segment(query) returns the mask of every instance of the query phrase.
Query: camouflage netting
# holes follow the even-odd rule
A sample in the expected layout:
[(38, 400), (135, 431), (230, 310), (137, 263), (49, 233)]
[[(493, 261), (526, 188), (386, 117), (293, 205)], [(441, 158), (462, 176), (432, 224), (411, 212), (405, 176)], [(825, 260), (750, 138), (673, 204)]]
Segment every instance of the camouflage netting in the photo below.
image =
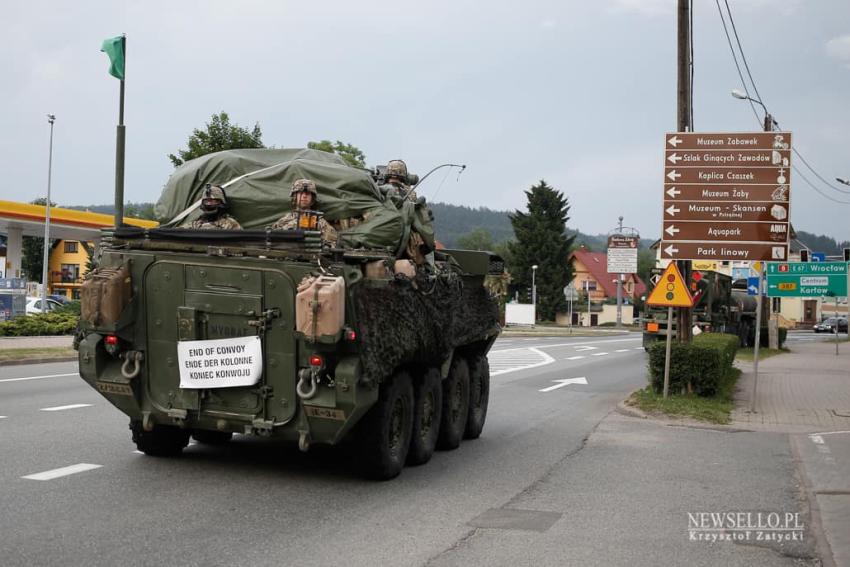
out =
[[(155, 208), (158, 219), (166, 223), (199, 201), (206, 183), (223, 185), (227, 194), (229, 211), (245, 229), (259, 229), (272, 224), (291, 209), (290, 188), (295, 179), (306, 178), (315, 181), (318, 192), (318, 207), (329, 221), (368, 216), (368, 221), (340, 232), (340, 243), (346, 247), (400, 250), (404, 248), (409, 224), (421, 221), (413, 211), (401, 210), (383, 195), (367, 170), (350, 167), (338, 156), (325, 152), (306, 149), (242, 149), (224, 151), (206, 155), (190, 161), (176, 169), (169, 179)], [(195, 210), (183, 220), (183, 224), (200, 217), (200, 210)]]
[(418, 276), (415, 280), (399, 277), (386, 286), (376, 285), (366, 280), (352, 290), (353, 300), (359, 326), (358, 332), (364, 348), (361, 356), (365, 375), (381, 381), (399, 366), (409, 364), (439, 366), (452, 348), (478, 340), (498, 329), (498, 307), (481, 284), (466, 285), (456, 274), (449, 272), (440, 276), (434, 281), (428, 281), (425, 276)]

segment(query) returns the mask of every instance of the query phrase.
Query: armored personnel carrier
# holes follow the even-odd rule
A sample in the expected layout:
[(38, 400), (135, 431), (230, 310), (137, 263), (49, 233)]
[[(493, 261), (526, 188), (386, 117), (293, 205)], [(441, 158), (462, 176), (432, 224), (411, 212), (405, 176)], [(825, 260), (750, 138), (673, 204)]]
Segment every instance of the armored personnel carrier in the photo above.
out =
[[(488, 273), (503, 270), (499, 258), (479, 251), (435, 250), (433, 264), (417, 265), (403, 256), (412, 229), (418, 231), (428, 247), (434, 244), (429, 211), (422, 200), (399, 202), (385, 198), (370, 171), (349, 167), (335, 155), (312, 150), (233, 150), (200, 157), (178, 168), (167, 183), (155, 210), (161, 218), (178, 220), (155, 229), (119, 227), (104, 232), (94, 270), (83, 285), (83, 310), (78, 338), (80, 376), (128, 417), (133, 441), (146, 455), (177, 456), (193, 437), (199, 443), (224, 444), (235, 434), (284, 438), (306, 451), (314, 444), (353, 443), (366, 474), (379, 479), (393, 478), (404, 466), (427, 463), (435, 448), (450, 449), (481, 434), (487, 414), (489, 390), (488, 352), (500, 330), (496, 303), (482, 284)], [(268, 227), (290, 209), (289, 186), (298, 178), (312, 179), (317, 184), (320, 210), (331, 224), (346, 220), (335, 244), (323, 242), (318, 231), (307, 229), (272, 231)], [(198, 230), (179, 228), (200, 214), (196, 209), (206, 183), (224, 186), (232, 213), (244, 230)]]

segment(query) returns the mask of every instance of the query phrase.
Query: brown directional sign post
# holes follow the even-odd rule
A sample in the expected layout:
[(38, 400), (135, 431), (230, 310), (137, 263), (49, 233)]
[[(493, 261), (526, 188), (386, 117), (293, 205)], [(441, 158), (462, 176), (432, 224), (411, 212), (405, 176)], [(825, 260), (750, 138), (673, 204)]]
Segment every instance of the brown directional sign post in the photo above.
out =
[(664, 200), (661, 251), (662, 259), (687, 260), (750, 260), (787, 261), (790, 214), (791, 134), (787, 132), (733, 133), (680, 133), (665, 135)]

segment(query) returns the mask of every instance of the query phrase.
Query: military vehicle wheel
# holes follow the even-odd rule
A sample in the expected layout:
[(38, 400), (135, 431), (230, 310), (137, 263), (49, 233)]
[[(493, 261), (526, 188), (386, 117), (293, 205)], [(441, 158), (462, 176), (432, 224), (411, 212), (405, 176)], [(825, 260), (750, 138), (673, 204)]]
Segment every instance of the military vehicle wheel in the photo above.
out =
[(438, 369), (429, 367), (415, 384), (413, 388), (414, 394), (413, 423), (410, 446), (407, 458), (407, 465), (420, 465), (429, 461), (435, 449), (441, 421), (442, 399), (442, 390), (441, 377)]
[(147, 455), (156, 456), (178, 456), (188, 444), (189, 438), (189, 431), (174, 426), (156, 425), (152, 431), (144, 431), (141, 422), (131, 422), (130, 428), (132, 432), (132, 438), (138, 449)]
[(194, 430), (191, 437), (200, 444), (211, 445), (217, 446), (218, 445), (223, 445), (227, 443), (232, 439), (233, 433), (229, 432), (208, 430)]
[(438, 438), (437, 447), (444, 450), (453, 450), (459, 446), (463, 437), (466, 426), (469, 407), (469, 371), (467, 361), (458, 355), (453, 361), (448, 377), (443, 381), (442, 390), (442, 409), (441, 424)]
[(378, 400), (363, 420), (359, 432), (359, 436), (363, 457), (363, 467), (366, 475), (377, 480), (387, 480), (395, 477), (400, 473), (405, 463), (410, 445), (413, 420), (414, 395), (410, 375), (405, 372), (398, 372), (381, 386)]
[(486, 355), (479, 354), (468, 359), (469, 373), (469, 410), (464, 435), (464, 439), (477, 439), (481, 434), (485, 423), (489, 401), (489, 390), (490, 378), (489, 363)]

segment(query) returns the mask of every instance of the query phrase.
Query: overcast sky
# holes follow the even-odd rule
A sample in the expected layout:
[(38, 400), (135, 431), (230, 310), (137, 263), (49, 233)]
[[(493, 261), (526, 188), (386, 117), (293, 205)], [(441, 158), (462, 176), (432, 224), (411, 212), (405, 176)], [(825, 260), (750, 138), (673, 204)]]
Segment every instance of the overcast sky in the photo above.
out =
[[(155, 201), (173, 168), (166, 155), (184, 147), (192, 128), (203, 127), (212, 114), (225, 109), (240, 126), (261, 125), (265, 145), (302, 148), (308, 140), (339, 139), (360, 146), (372, 166), (400, 156), (419, 174), (445, 161), (468, 164), (465, 174), (434, 175), (420, 191), (431, 200), (497, 209), (523, 208), (524, 190), (541, 178), (565, 193), (571, 205), (569, 226), (593, 234), (615, 227), (618, 215), (648, 238), (661, 235), (663, 134), (676, 128), (676, 56), (675, 0), (356, 2), (221, 1), (6, 2), (0, 22), (0, 168), (4, 174), (0, 198), (27, 201), (46, 194), (49, 128), (45, 114), (56, 114), (52, 196), (59, 204), (111, 204), (119, 81), (107, 75), (108, 59), (99, 49), (103, 38), (128, 34), (126, 115), (127, 133), (126, 200)], [(825, 179), (850, 176), (850, 1), (728, 0), (758, 90), (783, 129), (794, 131), (796, 148)], [(760, 128), (747, 102), (730, 97), (730, 89), (741, 88), (714, 0), (694, 0), (695, 122), (696, 131), (752, 131)], [(820, 195), (797, 176), (793, 179), (791, 219), (796, 228), (850, 240), (850, 204), (837, 204)], [(811, 176), (824, 193), (850, 203), (850, 199)]]

